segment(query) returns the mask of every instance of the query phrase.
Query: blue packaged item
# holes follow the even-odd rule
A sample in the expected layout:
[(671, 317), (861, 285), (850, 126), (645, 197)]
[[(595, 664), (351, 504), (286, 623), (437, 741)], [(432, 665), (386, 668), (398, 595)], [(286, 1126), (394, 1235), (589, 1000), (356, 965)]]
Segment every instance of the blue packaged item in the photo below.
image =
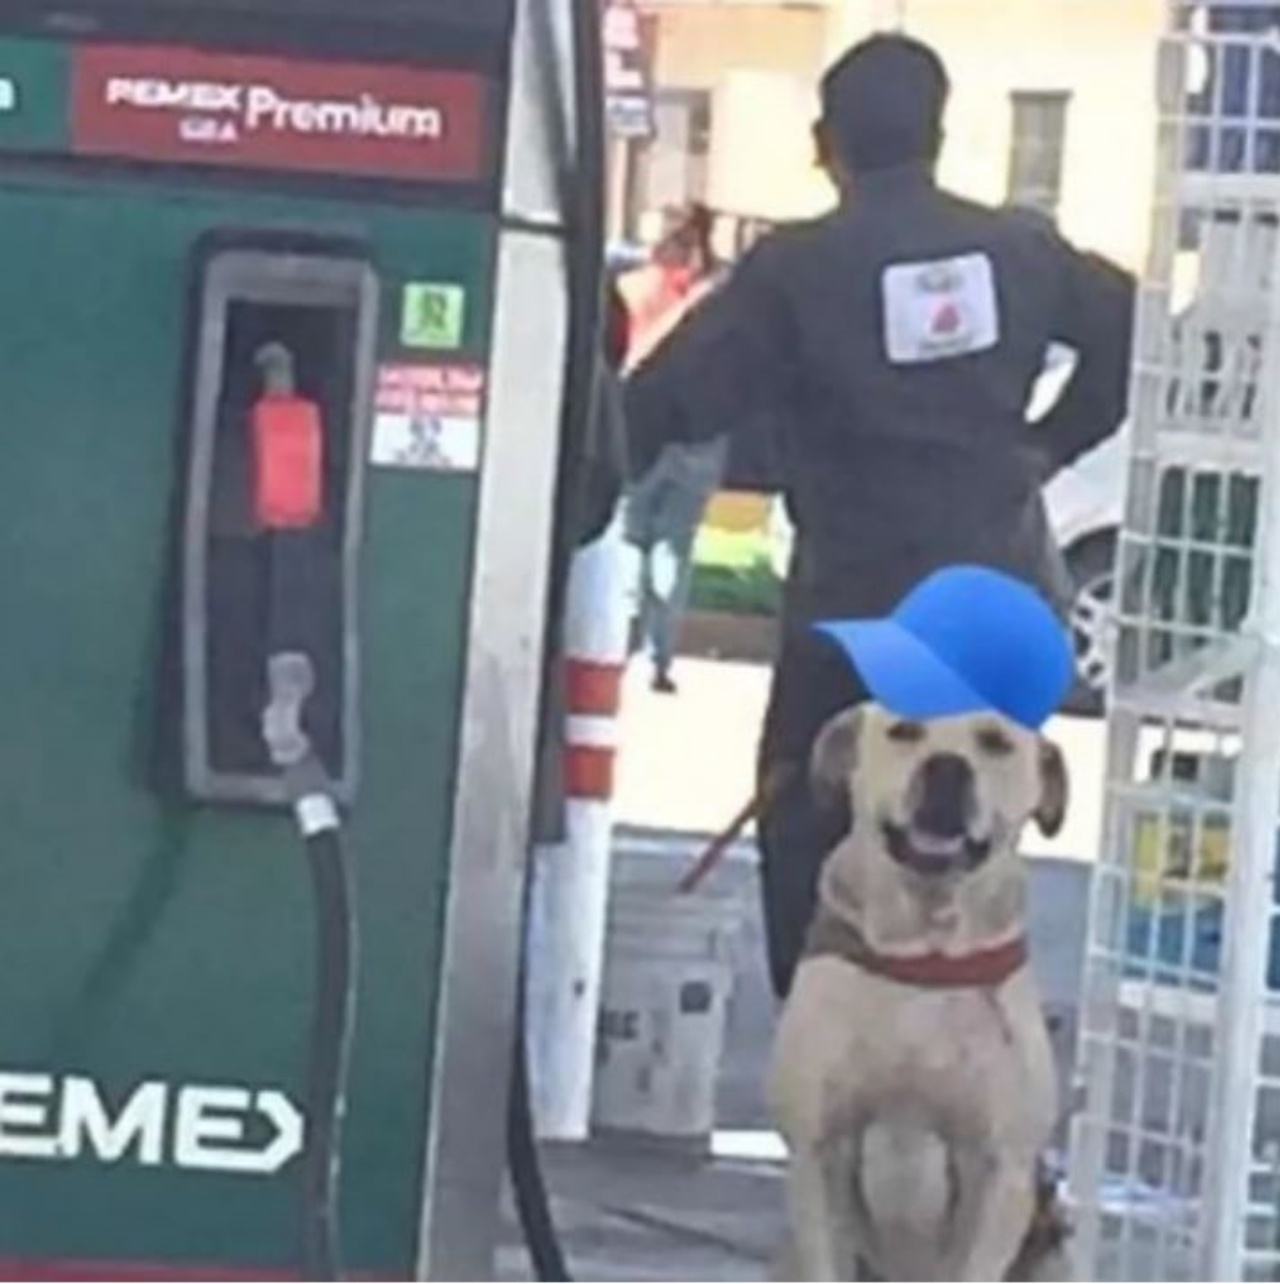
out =
[[(1184, 860), (1191, 830), (1189, 818), (1184, 828), (1175, 812), (1164, 831), (1164, 852), (1157, 850), (1162, 831), (1156, 815), (1138, 820), (1136, 874), (1126, 914), (1126, 974), (1162, 984), (1182, 985), (1188, 976), (1193, 988), (1214, 989), (1221, 969), (1225, 910), (1221, 898), (1208, 888), (1224, 883), (1230, 836), (1226, 824), (1204, 826), (1195, 870)], [(1273, 915), (1270, 932), (1267, 977), (1268, 990), (1280, 993), (1280, 933)], [(1272, 874), (1273, 887), (1280, 886), (1280, 847), (1276, 851)], [(1273, 905), (1280, 906), (1280, 899), (1273, 896)]]

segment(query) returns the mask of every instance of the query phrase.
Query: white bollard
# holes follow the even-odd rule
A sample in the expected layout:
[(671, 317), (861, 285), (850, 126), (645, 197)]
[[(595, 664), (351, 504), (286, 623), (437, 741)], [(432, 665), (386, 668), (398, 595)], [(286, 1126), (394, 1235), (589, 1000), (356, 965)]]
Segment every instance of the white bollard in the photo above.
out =
[(528, 1005), (531, 1098), (535, 1129), (540, 1140), (584, 1141), (589, 1131), (597, 1027), (603, 967), (613, 819), (612, 800), (622, 682), (625, 670), (638, 553), (623, 538), (621, 520), (615, 520), (602, 538), (576, 554), (567, 593), (565, 641), (568, 720), (565, 762), (567, 842), (536, 849), (531, 911)]

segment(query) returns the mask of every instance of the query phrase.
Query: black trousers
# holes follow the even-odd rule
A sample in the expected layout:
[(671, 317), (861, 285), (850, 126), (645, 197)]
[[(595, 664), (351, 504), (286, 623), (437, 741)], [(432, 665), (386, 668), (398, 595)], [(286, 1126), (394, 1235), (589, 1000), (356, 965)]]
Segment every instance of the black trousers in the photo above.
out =
[(831, 716), (867, 699), (867, 693), (853, 667), (833, 643), (808, 630), (787, 632), (775, 671), (758, 754), (758, 778), (766, 799), (758, 823), (764, 920), (770, 972), (775, 993), (781, 1000), (788, 993), (817, 901), (818, 877), (826, 856), (849, 829), (849, 811), (819, 806), (810, 784), (809, 761), (816, 738)]

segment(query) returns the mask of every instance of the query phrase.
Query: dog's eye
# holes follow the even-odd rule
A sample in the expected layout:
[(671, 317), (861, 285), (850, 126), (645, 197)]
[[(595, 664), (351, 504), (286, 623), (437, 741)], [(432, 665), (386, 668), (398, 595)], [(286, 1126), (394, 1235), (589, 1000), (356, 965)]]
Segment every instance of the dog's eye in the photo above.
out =
[(888, 738), (898, 743), (917, 743), (925, 738), (925, 728), (921, 723), (910, 721), (899, 721), (891, 725), (887, 732)]
[(977, 744), (981, 751), (992, 756), (1006, 756), (1012, 753), (1015, 747), (1011, 739), (1000, 729), (996, 727), (986, 727), (979, 730), (976, 735)]

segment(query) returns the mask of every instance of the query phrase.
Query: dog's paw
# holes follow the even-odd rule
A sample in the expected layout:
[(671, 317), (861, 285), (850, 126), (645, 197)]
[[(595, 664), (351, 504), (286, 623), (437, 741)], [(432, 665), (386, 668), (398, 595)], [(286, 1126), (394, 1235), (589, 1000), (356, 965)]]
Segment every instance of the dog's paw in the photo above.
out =
[(1045, 1284), (1076, 1279), (1071, 1242), (1072, 1229), (1057, 1194), (1056, 1184), (1049, 1180), (1042, 1180), (1038, 1186), (1036, 1212), (1015, 1259), (1004, 1279), (1011, 1281), (1020, 1281), (1024, 1284)]
[(1042, 1254), (1031, 1264), (1025, 1273), (1017, 1277), (1029, 1284), (1066, 1284), (1079, 1278), (1068, 1242), (1063, 1242), (1055, 1248)]

